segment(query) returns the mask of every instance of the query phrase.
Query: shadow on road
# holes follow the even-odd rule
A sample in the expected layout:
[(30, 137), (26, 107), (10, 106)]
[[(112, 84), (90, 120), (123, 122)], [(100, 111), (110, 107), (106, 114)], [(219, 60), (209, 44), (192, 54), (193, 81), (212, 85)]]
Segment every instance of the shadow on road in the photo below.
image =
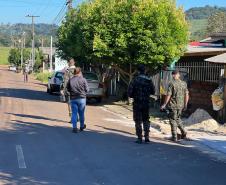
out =
[(56, 102), (59, 101), (59, 96), (54, 95), (50, 95), (43, 91), (27, 89), (5, 88), (0, 88), (1, 96), (4, 97), (9, 97), (22, 99), (33, 100), (48, 101), (52, 101)]
[(106, 127), (95, 125), (97, 127), (104, 129), (108, 131), (116, 132), (124, 134), (126, 134), (134, 136), (135, 135), (129, 132), (123, 131), (124, 130), (115, 129), (107, 127)]
[(66, 122), (64, 120), (54, 119), (41, 116), (32, 115), (24, 114), (19, 114), (7, 113), (5, 114), (13, 115), (19, 117), (28, 118), (40, 120), (47, 120), (57, 122)]
[[(148, 145), (138, 145), (134, 143), (134, 136), (130, 136), (126, 135), (119, 130), (105, 128), (103, 131), (91, 130), (76, 134), (71, 133), (71, 129), (66, 127), (50, 126), (38, 122), (32, 123), (14, 120), (14, 130), (0, 130), (0, 157), (1, 161), (0, 170), (0, 179), (3, 184), (82, 184), (90, 185), (103, 184), (115, 185), (116, 184), (121, 184), (138, 185), (136, 184), (150, 185), (150, 178), (153, 185), (158, 185), (163, 184), (168, 185), (183, 182), (183, 185), (197, 184), (214, 185), (212, 184), (225, 185), (224, 175), (226, 168), (226, 164), (214, 161), (192, 149), (179, 145), (174, 145), (171, 143), (162, 143), (154, 140)], [(15, 143), (20, 144), (23, 148), (24, 155), (27, 169), (19, 169), (16, 158)], [(165, 178), (160, 178), (163, 174)]]

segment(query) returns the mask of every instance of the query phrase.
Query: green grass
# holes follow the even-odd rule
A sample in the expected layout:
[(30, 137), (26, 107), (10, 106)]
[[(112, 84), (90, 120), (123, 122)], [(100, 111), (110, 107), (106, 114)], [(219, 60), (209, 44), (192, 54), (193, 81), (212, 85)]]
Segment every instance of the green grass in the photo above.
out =
[(205, 38), (206, 36), (206, 30), (208, 22), (208, 20), (206, 19), (197, 19), (195, 20), (191, 20), (189, 24), (190, 24), (191, 39), (194, 40), (201, 40)]
[(36, 79), (44, 83), (48, 83), (48, 76), (49, 78), (52, 74), (53, 73), (46, 72), (44, 73), (36, 73), (35, 76)]
[(8, 59), (10, 48), (11, 47), (0, 47), (0, 65), (7, 65), (8, 63)]

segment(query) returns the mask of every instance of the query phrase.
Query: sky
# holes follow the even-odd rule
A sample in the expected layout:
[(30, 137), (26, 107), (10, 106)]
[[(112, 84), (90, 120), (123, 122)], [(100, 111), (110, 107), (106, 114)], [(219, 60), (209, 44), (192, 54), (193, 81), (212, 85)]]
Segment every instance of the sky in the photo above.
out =
[[(52, 23), (58, 24), (61, 20), (63, 16), (66, 11), (66, 7), (65, 4), (66, 0), (0, 0), (0, 23), (30, 23), (31, 19), (26, 17), (26, 15), (34, 15), (41, 16), (35, 19), (36, 23), (47, 23), (54, 24)], [(185, 11), (186, 10), (192, 7), (199, 7), (207, 5), (215, 6), (222, 6), (226, 7), (226, 0), (177, 0), (177, 4), (180, 5), (184, 6)], [(75, 6), (82, 2), (84, 0), (72, 0), (74, 1), (73, 6)]]

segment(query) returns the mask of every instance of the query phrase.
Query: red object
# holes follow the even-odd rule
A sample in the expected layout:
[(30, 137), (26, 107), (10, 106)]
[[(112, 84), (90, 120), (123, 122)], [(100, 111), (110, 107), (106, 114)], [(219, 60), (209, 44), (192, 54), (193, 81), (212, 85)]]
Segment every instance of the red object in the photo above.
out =
[(192, 42), (188, 45), (193, 46), (200, 46), (200, 42)]

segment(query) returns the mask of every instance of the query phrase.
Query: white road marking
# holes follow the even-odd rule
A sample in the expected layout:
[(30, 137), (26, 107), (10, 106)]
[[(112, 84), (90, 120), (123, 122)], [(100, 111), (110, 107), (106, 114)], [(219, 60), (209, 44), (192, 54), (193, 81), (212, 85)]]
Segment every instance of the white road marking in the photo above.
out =
[(19, 168), (24, 169), (26, 169), (27, 168), (25, 162), (23, 152), (22, 146), (20, 145), (16, 145), (16, 149), (18, 162)]

